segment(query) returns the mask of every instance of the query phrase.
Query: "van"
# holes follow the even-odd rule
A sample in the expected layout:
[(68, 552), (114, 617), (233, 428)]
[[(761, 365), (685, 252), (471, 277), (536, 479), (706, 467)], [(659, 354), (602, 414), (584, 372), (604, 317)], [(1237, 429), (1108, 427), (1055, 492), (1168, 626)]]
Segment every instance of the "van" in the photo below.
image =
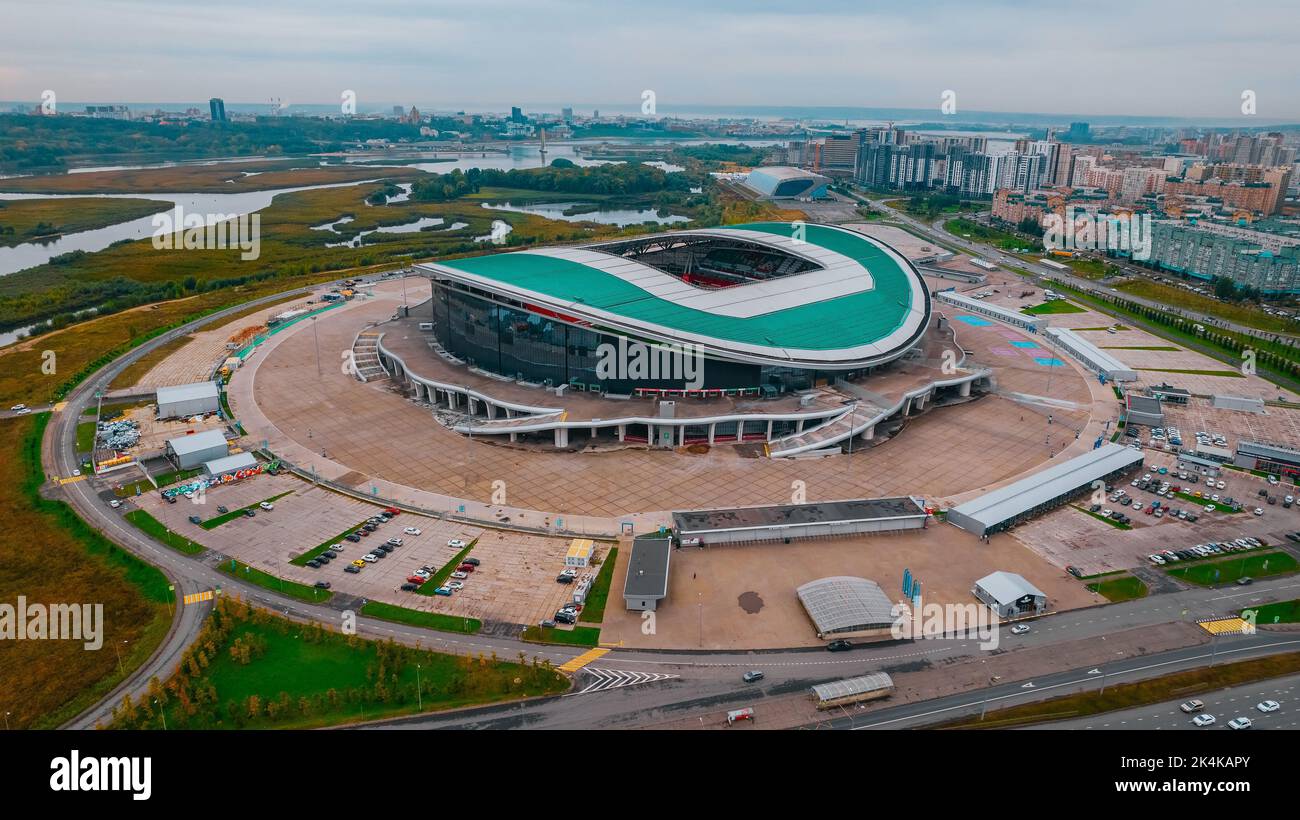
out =
[(422, 322), (418, 324), (418, 330), (424, 332), (433, 332), (433, 323), (429, 322)]

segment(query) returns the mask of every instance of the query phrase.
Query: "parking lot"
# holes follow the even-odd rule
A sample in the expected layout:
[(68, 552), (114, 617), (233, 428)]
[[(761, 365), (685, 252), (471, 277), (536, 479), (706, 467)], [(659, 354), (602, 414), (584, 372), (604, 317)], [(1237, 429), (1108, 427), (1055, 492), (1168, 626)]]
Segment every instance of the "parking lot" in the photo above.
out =
[(1235, 451), (1236, 445), (1243, 440), (1294, 446), (1300, 439), (1300, 411), (1285, 407), (1269, 406), (1264, 414), (1260, 414), (1212, 407), (1209, 400), (1192, 398), (1187, 405), (1164, 403), (1165, 422), (1176, 426), (1182, 431), (1185, 446), (1190, 447), (1196, 443), (1195, 434), (1200, 431), (1221, 434), (1227, 441), (1227, 448)]
[[(563, 569), (569, 540), (492, 530), (402, 512), (356, 544), (342, 539), (338, 558), (318, 568), (289, 564), (291, 559), (352, 529), (378, 513), (381, 507), (315, 485), (291, 475), (262, 475), (210, 489), (201, 505), (182, 498), (173, 505), (153, 492), (134, 500), (168, 528), (207, 547), (279, 577), (308, 584), (326, 580), (336, 592), (421, 610), (506, 623), (531, 624), (552, 616), (560, 604), (570, 599), (574, 587), (557, 584), (554, 577)], [(413, 571), (425, 565), (437, 570), (453, 559), (460, 550), (447, 544), (452, 538), (469, 542), (479, 539), (471, 554), (482, 562), (452, 597), (428, 596), (399, 589)], [(239, 517), (207, 531), (187, 520), (194, 514), (205, 520), (218, 516), (218, 505), (233, 511), (275, 497), (273, 511), (256, 510), (254, 517)], [(391, 537), (404, 542), (394, 552), (354, 574), (344, 573), (345, 567)], [(419, 536), (403, 532), (408, 526), (421, 530)]]

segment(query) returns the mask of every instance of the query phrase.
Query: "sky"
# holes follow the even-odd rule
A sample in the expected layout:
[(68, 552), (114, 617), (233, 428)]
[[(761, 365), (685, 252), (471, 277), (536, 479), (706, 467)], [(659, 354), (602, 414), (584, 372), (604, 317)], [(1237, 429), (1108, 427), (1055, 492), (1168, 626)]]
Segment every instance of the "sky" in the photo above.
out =
[(1090, 0), (1085, 3), (831, 0), (666, 0), (641, 2), (569, 0), (223, 0), (219, 3), (135, 2), (128, 0), (4, 0), (5, 37), (0, 59), (0, 99), (38, 101), (47, 88), (61, 99), (89, 102), (200, 102), (214, 96), (241, 103), (332, 104), (351, 89), (363, 111), (371, 104), (417, 104), (422, 110), (503, 109), (514, 103), (536, 108), (620, 106), (639, 110), (644, 90), (653, 90), (660, 115), (679, 105), (895, 107), (938, 110), (945, 91), (952, 91), (958, 110), (1221, 118), (1240, 116), (1243, 90), (1255, 91), (1257, 117), (1273, 121), (1300, 120), (1300, 3), (1290, 0), (1144, 2), (1140, 0)]

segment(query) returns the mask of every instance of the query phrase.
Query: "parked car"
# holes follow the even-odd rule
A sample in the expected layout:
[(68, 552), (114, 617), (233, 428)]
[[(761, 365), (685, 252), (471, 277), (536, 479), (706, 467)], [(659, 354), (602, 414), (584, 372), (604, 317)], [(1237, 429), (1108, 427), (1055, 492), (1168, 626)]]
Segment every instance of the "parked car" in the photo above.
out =
[(314, 558), (309, 560), (305, 564), (305, 566), (315, 569), (318, 568), (323, 564), (317, 559)]
[(462, 563), (477, 567), (481, 565), (480, 559), (473, 557), (466, 557)]
[(202, 519), (196, 515), (192, 515), (188, 517), (189, 522), (196, 525), (200, 525), (202, 523)]
[(435, 589), (435, 594), (445, 596), (450, 596), (453, 594), (451, 589), (446, 586), (440, 586)]
[(320, 589), (329, 589), (331, 585), (330, 582), (321, 580), (323, 581), (317, 581), (314, 585), (315, 588)]
[(391, 516), (395, 516), (399, 514), (400, 510), (394, 507), (385, 507), (383, 512)]
[(256, 516), (256, 512), (250, 508), (251, 509), (245, 509), (244, 512), (245, 517), (251, 518)]
[(344, 536), (345, 540), (355, 543), (361, 540), (357, 534), (353, 533), (350, 533)]
[(462, 563), (457, 567), (457, 571), (467, 573), (473, 573), (477, 567), (475, 565), (467, 563)]
[(468, 577), (468, 573), (460, 571), (455, 571), (451, 573), (450, 577), (454, 579), (464, 579)]
[(274, 505), (268, 501), (260, 502), (258, 506), (262, 509), (266, 511), (270, 511), (274, 509)]
[(417, 536), (421, 535), (422, 531), (418, 528), (414, 527), (407, 527), (403, 530), (405, 534), (413, 536)]
[(344, 567), (344, 572), (355, 574), (360, 573), (360, 568), (357, 566), (349, 564), (351, 565)]
[(451, 539), (446, 543), (449, 548), (460, 550), (468, 546), (466, 542), (461, 539)]
[(216, 509), (219, 514), (224, 514), (228, 512), (228, 508), (223, 505), (218, 505)]
[(374, 553), (368, 553), (362, 556), (362, 560), (368, 563), (375, 563), (379, 561), (379, 556)]
[(1239, 585), (1244, 586), (1253, 584), (1253, 579), (1247, 576), (1243, 576), (1237, 579), (1236, 584)]
[(840, 639), (831, 641), (827, 645), (827, 650), (833, 652), (850, 650), (854, 647), (848, 640)]
[(419, 589), (418, 585), (410, 582), (406, 582), (408, 583), (403, 583), (400, 587), (401, 591), (415, 591)]
[(399, 547), (403, 545), (403, 539), (394, 537), (387, 540), (386, 546), (395, 547)]
[(561, 574), (556, 577), (557, 583), (564, 584), (569, 584), (574, 581), (574, 577)]
[(755, 682), (761, 680), (765, 677), (763, 671), (752, 670), (742, 674), (742, 680), (747, 683)]
[(406, 581), (413, 584), (419, 585), (424, 583), (428, 579), (413, 575), (407, 577)]
[(364, 567), (367, 562), (363, 559), (357, 559), (351, 562), (351, 566), (359, 569), (360, 568)]
[(1010, 628), (1011, 634), (1018, 635), (1024, 634), (1030, 632), (1030, 626), (1023, 624), (1016, 624)]
[(447, 583), (448, 587), (454, 591), (460, 590), (464, 588), (464, 583), (460, 581), (451, 581)]
[(555, 613), (554, 620), (559, 623), (572, 624), (576, 624), (576, 613), (569, 610), (560, 610)]

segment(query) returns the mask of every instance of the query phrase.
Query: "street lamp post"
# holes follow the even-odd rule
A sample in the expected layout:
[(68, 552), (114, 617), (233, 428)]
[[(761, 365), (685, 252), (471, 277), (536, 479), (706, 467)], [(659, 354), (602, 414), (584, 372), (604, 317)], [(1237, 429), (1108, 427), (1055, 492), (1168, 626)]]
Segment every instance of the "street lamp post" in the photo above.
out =
[(422, 712), (422, 702), (421, 679), (420, 675), (421, 665), (417, 663), (417, 689), (418, 709)]
[(167, 728), (165, 717), (165, 712), (162, 707), (157, 698), (153, 699), (154, 704), (159, 707), (159, 712), (161, 717), (164, 730), (166, 732)]
[(323, 375), (321, 366), (318, 335), (317, 328), (317, 316), (312, 316), (311, 319), (312, 325), (318, 374), (318, 378)]

